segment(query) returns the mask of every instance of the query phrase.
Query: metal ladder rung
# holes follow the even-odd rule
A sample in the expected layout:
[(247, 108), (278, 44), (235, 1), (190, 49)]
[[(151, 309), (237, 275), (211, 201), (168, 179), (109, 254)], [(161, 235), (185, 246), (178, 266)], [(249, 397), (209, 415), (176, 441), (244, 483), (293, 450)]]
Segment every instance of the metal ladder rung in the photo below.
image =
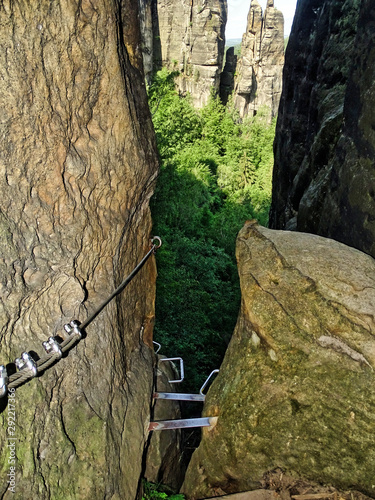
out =
[(208, 427), (213, 427), (217, 424), (218, 417), (203, 417), (201, 418), (188, 419), (174, 420), (169, 420), (150, 422), (148, 430), (151, 431), (163, 430), (185, 428)]
[(195, 394), (177, 393), (157, 392), (153, 394), (153, 398), (156, 399), (170, 400), (179, 401), (205, 401), (205, 395), (201, 394)]

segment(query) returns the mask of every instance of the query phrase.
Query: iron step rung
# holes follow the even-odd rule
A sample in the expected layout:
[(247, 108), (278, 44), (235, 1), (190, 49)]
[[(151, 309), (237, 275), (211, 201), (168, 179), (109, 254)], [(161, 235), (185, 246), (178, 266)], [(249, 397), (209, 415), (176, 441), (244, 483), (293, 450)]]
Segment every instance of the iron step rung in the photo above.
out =
[(217, 421), (218, 417), (204, 417), (200, 418), (187, 419), (173, 420), (167, 420), (150, 422), (148, 431), (166, 430), (171, 429), (189, 428), (204, 427), (211, 427), (215, 426)]
[(156, 399), (170, 400), (179, 401), (205, 401), (205, 395), (199, 394), (174, 393), (162, 392), (157, 392), (153, 394), (153, 398)]

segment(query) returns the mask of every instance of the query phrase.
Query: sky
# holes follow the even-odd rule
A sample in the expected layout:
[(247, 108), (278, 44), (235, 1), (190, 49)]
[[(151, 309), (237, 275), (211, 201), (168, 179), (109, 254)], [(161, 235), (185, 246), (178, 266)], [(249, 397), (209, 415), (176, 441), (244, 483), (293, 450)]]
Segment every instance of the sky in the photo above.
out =
[[(226, 29), (226, 39), (241, 38), (246, 29), (247, 16), (250, 6), (250, 0), (228, 0), (228, 19)], [(275, 7), (283, 12), (284, 18), (284, 36), (289, 36), (292, 24), (297, 1), (298, 0), (275, 0)], [(267, 0), (258, 0), (264, 12), (267, 4)]]

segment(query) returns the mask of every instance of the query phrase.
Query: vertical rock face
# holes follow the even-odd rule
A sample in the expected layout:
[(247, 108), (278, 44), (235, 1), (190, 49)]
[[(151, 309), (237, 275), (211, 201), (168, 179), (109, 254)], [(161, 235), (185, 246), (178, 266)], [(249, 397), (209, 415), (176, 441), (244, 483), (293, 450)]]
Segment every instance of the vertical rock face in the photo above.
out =
[(282, 75), (284, 60), (284, 19), (281, 11), (276, 9), (272, 0), (268, 0), (267, 7), (263, 16), (261, 7), (257, 0), (252, 0), (248, 16), (246, 33), (242, 36), (241, 55), (238, 60), (234, 91), (235, 97), (235, 105), (238, 109), (241, 117), (254, 115), (261, 106), (269, 106), (272, 118), (277, 114), (282, 88)]
[(221, 75), (220, 82), (220, 97), (223, 103), (226, 104), (229, 96), (232, 92), (234, 88), (234, 75), (236, 70), (237, 64), (237, 55), (234, 54), (234, 47), (229, 47), (226, 52), (225, 66)]
[[(0, 7), (0, 107), (1, 111), (0, 188), (0, 308), (1, 362), (7, 364), (23, 351), (33, 350), (42, 355), (41, 343), (51, 335), (60, 334), (64, 323), (74, 318), (83, 321), (130, 271), (149, 248), (151, 224), (148, 204), (157, 170), (156, 149), (146, 98), (141, 62), (137, 4), (132, 0), (109, 2), (32, 0), (28, 2), (4, 1)], [(7, 439), (8, 409), (2, 411), (0, 497), (4, 498), (73, 499), (100, 498), (134, 500), (141, 470), (152, 389), (152, 351), (149, 347), (152, 333), (155, 269), (150, 260), (129, 286), (87, 329), (87, 337), (60, 362), (16, 391), (15, 495), (8, 490), (9, 454)]]
[(374, 474), (375, 456), (373, 428), (375, 424), (374, 406), (375, 402), (375, 324), (373, 311), (375, 300), (375, 262), (373, 258), (345, 245), (316, 235), (266, 229), (249, 222), (239, 233), (236, 249), (242, 296), (241, 309), (236, 328), (218, 375), (207, 395), (203, 414), (218, 417), (217, 425), (212, 429), (203, 429), (203, 438), (190, 463), (182, 490), (192, 500), (267, 487), (276, 490), (277, 482), (266, 480), (279, 468), (279, 476), (289, 476), (297, 483), (304, 480), (327, 484), (343, 490), (353, 488), (375, 498)]
[(200, 107), (206, 103), (212, 87), (218, 91), (223, 60), (225, 40), (225, 28), (227, 16), (227, 0), (152, 0), (150, 8), (148, 0), (140, 0), (143, 5), (142, 11), (151, 15), (153, 19), (144, 24), (149, 26), (153, 25), (153, 40), (150, 42), (150, 29), (146, 30), (143, 38), (144, 52), (148, 53), (152, 51), (154, 55), (153, 61), (154, 69), (164, 67), (182, 72), (177, 79), (178, 87), (182, 93), (190, 92), (194, 105)]
[(375, 15), (372, 2), (368, 1), (305, 0), (298, 3), (295, 20), (287, 50), (284, 77), (284, 86), (275, 140), (275, 167), (273, 185), (273, 197), (270, 221), (272, 227), (296, 229), (331, 237), (360, 249), (375, 256), (375, 178), (373, 165), (375, 156), (374, 120), (371, 111), (374, 103), (375, 87), (374, 69), (375, 45), (373, 34)]

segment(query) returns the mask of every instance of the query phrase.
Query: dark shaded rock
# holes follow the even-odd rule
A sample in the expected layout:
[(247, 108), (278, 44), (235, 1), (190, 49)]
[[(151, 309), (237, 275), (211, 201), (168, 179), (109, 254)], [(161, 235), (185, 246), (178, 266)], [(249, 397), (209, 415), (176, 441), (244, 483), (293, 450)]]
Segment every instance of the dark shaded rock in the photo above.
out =
[(237, 63), (237, 55), (234, 54), (234, 47), (229, 47), (226, 52), (225, 64), (221, 75), (220, 82), (220, 96), (222, 103), (226, 104), (230, 95), (234, 89), (234, 76), (236, 71)]
[[(152, 125), (147, 103), (141, 59), (137, 1), (127, 0), (120, 2), (32, 1), (24, 2), (2, 2), (0, 9), (0, 106), (1, 110), (0, 189), (0, 318), (1, 362), (6, 364), (27, 349), (42, 354), (41, 342), (61, 332), (64, 323), (74, 318), (83, 321), (131, 270), (149, 248), (151, 222), (148, 205), (157, 171), (157, 156)], [(108, 306), (87, 330), (87, 337), (65, 358), (39, 378), (16, 390), (16, 493), (7, 492), (8, 452), (6, 445), (7, 409), (1, 415), (4, 432), (1, 437), (1, 498), (75, 499), (98, 498), (131, 500), (135, 498), (142, 466), (142, 457), (147, 435), (153, 378), (152, 327), (154, 308), (155, 265), (151, 259), (124, 293)]]
[(284, 86), (275, 140), (275, 167), (273, 185), (273, 197), (270, 221), (271, 227), (296, 229), (334, 238), (375, 256), (375, 205), (374, 198), (375, 186), (374, 153), (375, 143), (373, 118), (371, 110), (374, 103), (374, 76), (375, 38), (374, 34), (375, 10), (371, 1), (304, 0), (298, 3), (295, 20), (287, 49), (284, 76)]
[(268, 1), (264, 16), (258, 0), (252, 0), (247, 20), (247, 29), (242, 39), (241, 54), (238, 60), (235, 82), (234, 103), (239, 112), (241, 118), (255, 115), (260, 108), (266, 105), (269, 109), (271, 118), (277, 115), (282, 86), (282, 75), (284, 60), (284, 20), (282, 12), (275, 8), (273, 1)]
[[(166, 430), (152, 433), (147, 453), (146, 467), (144, 475), (147, 480), (154, 483), (166, 485), (176, 492), (182, 485), (185, 467), (182, 462), (181, 435), (181, 430)], [(179, 374), (174, 364), (170, 362), (160, 362), (160, 360), (166, 356), (159, 356), (159, 360), (156, 376), (155, 392), (178, 392), (175, 384), (170, 384), (169, 381), (179, 379)], [(153, 411), (153, 421), (180, 419), (181, 415), (180, 405), (178, 401), (160, 400), (155, 400)]]
[(203, 428), (203, 438), (190, 463), (182, 490), (191, 500), (273, 486), (277, 470), (291, 481), (303, 480), (330, 485), (343, 491), (353, 488), (375, 498), (374, 481), (375, 454), (373, 430), (375, 423), (374, 405), (375, 401), (375, 324), (374, 315), (375, 293), (375, 262), (372, 257), (340, 243), (314, 235), (265, 229), (250, 222), (240, 231), (237, 241), (237, 254), (242, 296), (242, 304), (236, 328), (218, 375), (207, 395), (203, 414), (218, 417), (217, 425), (211, 430)]

